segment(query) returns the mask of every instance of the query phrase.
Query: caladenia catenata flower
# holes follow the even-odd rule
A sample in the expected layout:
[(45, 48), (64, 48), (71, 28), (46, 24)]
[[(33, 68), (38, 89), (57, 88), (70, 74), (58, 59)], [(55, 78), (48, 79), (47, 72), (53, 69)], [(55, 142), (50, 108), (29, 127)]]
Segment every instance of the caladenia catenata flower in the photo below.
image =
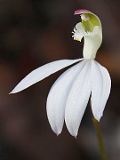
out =
[(62, 74), (55, 82), (49, 92), (46, 105), (47, 114), (49, 122), (53, 131), (58, 135), (61, 133), (63, 126), (65, 120), (65, 122), (68, 130), (71, 135), (76, 137), (78, 132), (79, 127), (83, 116), (88, 102), (90, 97), (92, 111), (94, 118), (99, 122), (103, 114), (104, 109), (110, 93), (111, 85), (111, 80), (108, 72), (106, 68), (99, 64), (95, 59), (97, 51), (101, 45), (102, 39), (102, 28), (100, 20), (95, 14), (87, 10), (77, 10), (74, 15), (80, 15), (81, 21), (77, 23), (74, 29), (72, 37), (76, 40), (81, 42), (81, 39), (84, 38), (83, 53), (83, 58), (80, 59), (70, 60), (67, 59), (54, 61), (44, 65), (34, 70), (29, 74), (13, 89), (11, 93), (15, 93), (19, 92), (40, 81), (54, 73), (64, 68), (74, 64), (74, 65)]

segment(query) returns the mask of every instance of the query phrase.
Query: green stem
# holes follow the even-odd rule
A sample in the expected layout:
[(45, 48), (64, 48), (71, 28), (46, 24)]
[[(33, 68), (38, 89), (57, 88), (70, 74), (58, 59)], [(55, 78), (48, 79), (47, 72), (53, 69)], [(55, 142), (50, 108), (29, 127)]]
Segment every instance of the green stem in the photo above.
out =
[(108, 157), (106, 152), (103, 138), (101, 130), (100, 123), (94, 118), (93, 117), (93, 122), (96, 132), (96, 136), (98, 140), (98, 143), (101, 156), (101, 160), (108, 160)]

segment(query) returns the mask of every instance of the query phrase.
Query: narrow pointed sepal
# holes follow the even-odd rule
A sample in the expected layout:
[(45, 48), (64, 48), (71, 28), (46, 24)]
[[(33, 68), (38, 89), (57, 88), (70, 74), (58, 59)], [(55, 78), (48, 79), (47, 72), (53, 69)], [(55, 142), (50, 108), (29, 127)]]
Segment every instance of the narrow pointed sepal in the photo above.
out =
[(106, 68), (101, 65), (97, 62), (93, 60), (92, 65), (92, 90), (91, 101), (92, 111), (95, 119), (99, 121), (100, 121), (101, 118), (103, 114), (103, 112), (109, 96), (111, 88), (111, 79), (109, 74)]
[(79, 74), (75, 81), (71, 87), (71, 89), (69, 95), (67, 99), (65, 113), (65, 120), (67, 128), (70, 134), (75, 137), (77, 136), (79, 127), (83, 116), (89, 99), (91, 90), (90, 76), (91, 66), (91, 61), (87, 60), (86, 62), (85, 60), (85, 64), (83, 68)]
[(82, 68), (84, 64), (84, 62), (80, 62), (82, 63), (79, 63), (74, 66), (66, 71), (56, 80), (51, 89), (48, 95), (47, 102), (47, 116), (50, 124), (53, 131), (58, 135), (61, 133), (63, 127), (65, 115), (65, 111), (66, 101), (72, 84)]
[(19, 92), (38, 82), (44, 79), (54, 73), (62, 69), (75, 63), (80, 61), (81, 59), (72, 60), (68, 60), (64, 59), (65, 60), (59, 60), (52, 62), (51, 62), (40, 67), (34, 70), (30, 73), (22, 80), (18, 83), (18, 85), (9, 93), (11, 94)]

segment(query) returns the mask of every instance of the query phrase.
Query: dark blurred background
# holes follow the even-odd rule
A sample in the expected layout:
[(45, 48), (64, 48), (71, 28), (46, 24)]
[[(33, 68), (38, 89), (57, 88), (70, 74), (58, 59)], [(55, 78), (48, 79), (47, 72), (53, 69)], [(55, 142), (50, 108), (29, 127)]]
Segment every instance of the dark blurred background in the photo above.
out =
[(101, 121), (101, 125), (105, 141), (106, 148), (109, 156), (109, 160), (120, 160), (120, 90), (120, 22), (120, 1), (118, 0), (68, 0), (0, 0), (0, 160), (82, 160), (99, 160), (100, 158), (94, 128), (92, 124), (90, 106), (88, 108), (82, 121), (82, 122), (77, 139), (76, 139), (69, 135), (65, 126), (61, 135), (57, 137), (51, 130), (47, 118), (45, 105), (48, 92), (52, 84), (63, 71), (61, 71), (37, 84), (22, 92), (14, 95), (7, 95), (21, 79), (32, 70), (48, 62), (58, 59), (62, 59), (66, 58), (70, 59), (75, 58), (82, 57), (82, 42), (81, 44), (71, 38), (73, 28), (80, 19), (80, 17), (72, 15), (77, 8), (84, 8), (95, 12), (101, 19), (103, 27), (103, 43), (97, 55), (97, 60), (102, 64), (108, 68), (112, 78), (112, 91), (105, 110), (104, 115)]

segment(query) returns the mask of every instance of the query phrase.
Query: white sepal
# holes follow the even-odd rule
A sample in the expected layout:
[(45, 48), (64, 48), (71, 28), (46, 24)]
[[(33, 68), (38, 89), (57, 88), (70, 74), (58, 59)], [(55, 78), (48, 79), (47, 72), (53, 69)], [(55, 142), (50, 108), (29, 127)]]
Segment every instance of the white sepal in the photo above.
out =
[(87, 60), (86, 62), (85, 60), (85, 65), (79, 74), (77, 78), (73, 84), (68, 97), (66, 105), (65, 114), (65, 120), (67, 128), (71, 135), (75, 137), (77, 136), (78, 130), (79, 127), (84, 113), (90, 96), (91, 88), (91, 79), (90, 75), (91, 67), (91, 61)]
[(84, 62), (81, 62), (66, 71), (56, 80), (51, 89), (48, 95), (47, 102), (47, 116), (50, 124), (53, 131), (58, 135), (61, 133), (63, 127), (65, 114), (65, 109), (67, 97), (71, 88), (71, 86), (77, 75), (78, 75), (84, 64)]
[(104, 109), (110, 93), (111, 87), (111, 81), (110, 76), (106, 68), (102, 66), (97, 62), (93, 60), (92, 63), (92, 92), (91, 99), (92, 111), (95, 118), (96, 119), (99, 121), (103, 114)]
[(10, 94), (19, 92), (38, 82), (44, 79), (54, 73), (64, 68), (82, 60), (83, 59), (69, 60), (63, 59), (65, 60), (59, 60), (51, 62), (40, 67), (34, 70), (30, 73), (22, 80), (21, 80), (18, 84), (10, 93)]

